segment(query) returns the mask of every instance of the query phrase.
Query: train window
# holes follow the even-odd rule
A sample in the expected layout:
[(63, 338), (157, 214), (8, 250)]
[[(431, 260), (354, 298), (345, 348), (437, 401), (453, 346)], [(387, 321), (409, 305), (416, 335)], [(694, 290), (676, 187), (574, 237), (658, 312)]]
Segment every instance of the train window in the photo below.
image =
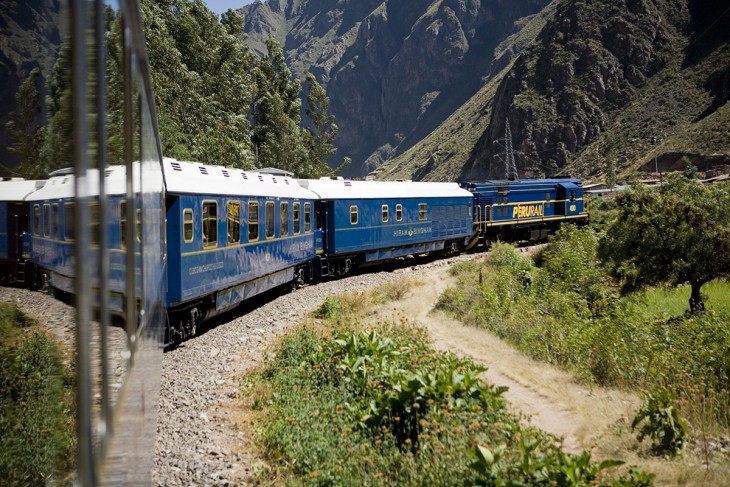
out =
[(64, 203), (64, 238), (66, 241), (70, 241), (74, 239), (75, 231), (74, 225), (75, 219), (75, 204), (72, 202)]
[(289, 202), (282, 202), (280, 205), (280, 236), (284, 236), (288, 235), (289, 231), (289, 212), (288, 210), (289, 206)]
[(202, 223), (203, 243), (204, 248), (213, 247), (217, 245), (217, 203), (214, 201), (204, 201), (202, 209), (203, 209)]
[(571, 190), (570, 193), (570, 200), (571, 202), (575, 201), (575, 191)]
[(353, 224), (353, 225), (358, 223), (358, 207), (354, 205), (350, 207), (350, 216), (351, 224)]
[(193, 210), (189, 208), (183, 209), (183, 238), (185, 243), (190, 243), (193, 241), (194, 233), (194, 221)]
[(33, 211), (34, 213), (33, 230), (33, 234), (38, 236), (39, 234), (40, 236), (40, 205), (34, 205)]
[(396, 207), (396, 221), (402, 221), (402, 206), (401, 204), (397, 204)]
[(227, 240), (229, 244), (234, 244), (240, 242), (240, 201), (229, 201), (227, 207)]
[(300, 203), (296, 201), (293, 205), (293, 221), (294, 227), (293, 232), (295, 235), (299, 234), (301, 229), (300, 224)]
[(50, 204), (44, 204), (43, 207), (43, 236), (48, 237), (51, 235), (50, 230)]
[(248, 204), (248, 240), (253, 241), (258, 240), (259, 236), (259, 203), (251, 200)]
[(427, 204), (425, 203), (421, 203), (418, 205), (419, 213), (419, 220), (423, 221), (427, 220)]
[(265, 223), (266, 239), (274, 237), (275, 233), (275, 207), (274, 202), (268, 201), (270, 202), (266, 202), (265, 209)]
[(545, 199), (549, 202), (550, 200), (550, 194), (551, 196), (550, 192), (547, 192), (546, 195)]
[(100, 206), (98, 202), (96, 203), (91, 203), (89, 207), (90, 213), (90, 225), (91, 245), (98, 245), (100, 241)]
[(307, 233), (311, 231), (311, 203), (305, 203), (304, 208), (304, 220), (305, 226), (304, 230), (306, 234)]
[(51, 233), (53, 238), (58, 239), (60, 238), (59, 225), (59, 217), (60, 219), (59, 210), (59, 204), (53, 204), (51, 208)]
[(142, 224), (142, 213), (141, 209), (137, 209), (136, 212), (136, 233), (135, 238), (137, 242), (141, 242), (142, 240), (143, 225)]
[(120, 214), (119, 218), (120, 224), (120, 241), (122, 249), (126, 248), (126, 226), (127, 220), (126, 205), (126, 201), (122, 201), (120, 204)]
[(382, 221), (384, 222), (388, 222), (389, 218), (389, 209), (388, 205), (382, 205)]

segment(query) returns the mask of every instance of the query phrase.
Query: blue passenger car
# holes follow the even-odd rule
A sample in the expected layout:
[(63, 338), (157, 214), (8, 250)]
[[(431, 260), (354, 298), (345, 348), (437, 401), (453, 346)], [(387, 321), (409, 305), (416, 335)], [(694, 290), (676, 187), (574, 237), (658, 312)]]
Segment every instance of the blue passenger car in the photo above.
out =
[[(75, 293), (75, 180), (71, 169), (63, 169), (54, 172), (44, 186), (27, 197), (29, 208), (31, 245), (30, 260), (33, 264), (39, 284), (48, 285), (55, 291), (71, 294)], [(127, 243), (125, 238), (126, 214), (126, 169), (122, 166), (111, 166), (104, 173), (107, 215), (106, 228), (101, 228), (101, 207), (98, 197), (90, 196), (90, 220), (84, 223), (91, 228), (90, 252), (87, 264), (97, 271), (92, 273), (92, 286), (96, 293), (93, 299), (98, 305), (98, 290), (102, 287), (97, 276), (100, 263), (99, 251), (103, 234), (108, 251), (109, 269), (108, 288), (111, 296), (110, 309), (114, 314), (121, 315), (124, 311), (124, 297), (126, 290), (126, 256)], [(97, 186), (99, 175), (98, 171), (90, 171), (88, 176), (92, 185)], [(135, 228), (134, 250), (139, 259), (139, 228)]]
[(581, 179), (565, 179), (469, 182), (459, 183), (464, 188), (474, 194), (474, 232), (467, 248), (499, 239), (535, 241), (543, 239), (563, 222), (568, 221), (581, 224), (588, 223), (588, 215), (584, 203)]
[(163, 164), (166, 184), (168, 275), (168, 290), (167, 305), (172, 327), (181, 330), (183, 337), (194, 333), (196, 325), (204, 320), (237, 306), (243, 300), (280, 285), (309, 279), (312, 275), (311, 262), (315, 255), (314, 202), (315, 196), (289, 177), (272, 175), (166, 159)]
[(323, 275), (340, 275), (359, 265), (406, 256), (436, 251), (446, 251), (455, 252), (462, 248), (472, 231), (471, 194), (454, 183), (356, 181), (324, 178), (319, 180), (300, 180), (302, 185), (316, 194), (319, 199), (317, 207), (319, 273)]
[(0, 284), (32, 284), (32, 270), (25, 264), (30, 256), (30, 240), (27, 234), (29, 218), (28, 203), (24, 201), (27, 196), (43, 185), (46, 181), (37, 181), (15, 178), (0, 180)]

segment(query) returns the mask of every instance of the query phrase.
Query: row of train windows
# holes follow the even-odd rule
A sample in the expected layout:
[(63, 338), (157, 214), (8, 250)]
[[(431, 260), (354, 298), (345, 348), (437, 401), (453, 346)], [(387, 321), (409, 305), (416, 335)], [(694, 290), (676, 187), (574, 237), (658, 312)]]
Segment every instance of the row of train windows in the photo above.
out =
[[(34, 214), (33, 231), (34, 236), (40, 236), (42, 227), (42, 236), (59, 239), (60, 235), (59, 218), (59, 204), (42, 204), (43, 217), (41, 221), (41, 205), (34, 205), (33, 210)], [(64, 220), (63, 233), (64, 240), (71, 241), (75, 239), (74, 230), (75, 203), (71, 202), (63, 203), (63, 216)], [(92, 244), (98, 245), (100, 241), (100, 203), (91, 203), (89, 207), (90, 212), (89, 227)], [(121, 248), (126, 248), (126, 225), (127, 219), (126, 202), (120, 202), (119, 210), (120, 240)], [(136, 209), (136, 228), (135, 238), (137, 242), (141, 241), (142, 226), (141, 209)]]
[[(217, 246), (218, 240), (218, 214), (217, 201), (204, 201), (202, 209), (202, 231), (204, 248)], [(238, 244), (241, 239), (241, 203), (237, 201), (228, 201), (227, 206), (226, 229), (228, 244)], [(260, 205), (258, 201), (249, 201), (248, 206), (248, 241), (255, 241), (259, 239), (259, 233)], [(265, 239), (270, 239), (275, 237), (275, 214), (276, 206), (273, 201), (265, 202), (264, 211)], [(183, 211), (183, 238), (186, 243), (191, 243), (194, 238), (194, 217), (193, 210), (186, 207)], [(280, 222), (280, 237), (285, 237), (289, 235), (289, 202), (281, 202), (279, 206)], [(292, 204), (293, 214), (293, 235), (298, 235), (302, 233), (301, 203), (296, 201)], [(311, 203), (304, 203), (304, 233), (311, 233)]]
[[(418, 212), (419, 220), (423, 221), (427, 220), (428, 209), (426, 203), (420, 203), (418, 206)], [(357, 224), (359, 219), (359, 213), (357, 205), (350, 206), (350, 220), (353, 225)], [(381, 209), (382, 221), (385, 223), (389, 221), (389, 205), (382, 205)], [(403, 209), (402, 204), (396, 204), (395, 220), (398, 222), (402, 221), (403, 217)]]

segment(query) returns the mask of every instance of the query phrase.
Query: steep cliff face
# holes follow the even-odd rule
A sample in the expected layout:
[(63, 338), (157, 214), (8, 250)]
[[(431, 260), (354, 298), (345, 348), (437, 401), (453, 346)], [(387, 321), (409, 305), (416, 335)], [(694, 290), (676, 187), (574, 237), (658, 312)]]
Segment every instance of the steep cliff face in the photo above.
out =
[[(488, 129), (483, 133), (461, 177), (504, 177), (504, 167), (497, 160), (503, 145), (495, 142), (505, 136), (505, 123), (509, 123), (519, 171), (527, 175), (558, 174), (568, 172), (594, 176), (639, 167), (649, 152), (676, 151), (671, 139), (684, 137), (680, 133), (727, 102), (726, 82), (729, 58), (728, 43), (730, 33), (720, 24), (708, 20), (721, 18), (727, 7), (717, 2), (688, 2), (684, 0), (609, 0), (605, 1), (565, 0), (560, 4), (554, 17), (506, 75), (497, 90)], [(720, 136), (704, 145), (713, 146), (715, 151), (726, 151), (730, 146)]]
[(39, 67), (44, 78), (50, 73), (61, 41), (58, 22), (59, 18), (60, 4), (59, 0), (29, 0), (25, 1), (3, 0), (0, 6), (0, 163), (8, 167), (15, 167), (18, 162), (15, 156), (7, 152), (7, 147), (10, 142), (4, 129), (8, 119), (8, 114), (16, 110), (15, 95), (20, 85), (29, 75), (34, 68)]
[[(492, 74), (496, 47), (521, 27), (517, 20), (541, 11), (549, 0), (435, 0), (431, 2), (404, 2), (396, 0), (306, 0), (270, 1), (243, 8), (250, 44), (259, 50), (269, 32), (283, 42), (289, 63), (299, 76), (311, 70), (327, 88), (340, 131), (337, 143), (340, 156), (352, 156), (351, 174), (364, 174), (376, 168), (385, 160), (405, 151), (429, 133), (483, 86)], [(514, 52), (501, 52), (509, 57), (518, 54)]]

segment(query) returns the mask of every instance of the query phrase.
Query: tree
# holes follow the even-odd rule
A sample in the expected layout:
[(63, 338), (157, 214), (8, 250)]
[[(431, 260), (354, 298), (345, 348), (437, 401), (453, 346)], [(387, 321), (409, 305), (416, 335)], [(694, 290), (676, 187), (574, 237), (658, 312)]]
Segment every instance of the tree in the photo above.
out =
[(38, 84), (42, 78), (40, 68), (34, 68), (19, 88), (15, 98), (18, 107), (17, 111), (9, 114), (9, 120), (5, 127), (11, 142), (8, 150), (19, 158), (20, 164), (11, 172), (25, 178), (32, 179), (38, 179), (46, 175), (41, 158), (41, 149), (43, 142), (44, 130), (41, 124), (42, 102), (39, 90)]
[(308, 73), (306, 79), (308, 84), (307, 105), (305, 112), (311, 124), (309, 130), (311, 135), (310, 148), (310, 158), (312, 166), (318, 168), (323, 172), (332, 172), (326, 162), (338, 151), (333, 145), (339, 129), (334, 122), (334, 116), (329, 113), (329, 100), (324, 89), (316, 80), (312, 73)]
[(620, 214), (599, 243), (599, 255), (608, 264), (612, 274), (621, 280), (624, 293), (649, 285), (664, 284), (678, 285), (687, 282), (691, 285), (690, 312), (696, 313), (705, 309), (700, 290), (703, 284), (717, 278), (730, 277), (730, 190), (719, 185), (707, 186), (687, 178), (679, 172), (670, 175), (665, 186), (655, 191), (642, 185), (616, 197)]

